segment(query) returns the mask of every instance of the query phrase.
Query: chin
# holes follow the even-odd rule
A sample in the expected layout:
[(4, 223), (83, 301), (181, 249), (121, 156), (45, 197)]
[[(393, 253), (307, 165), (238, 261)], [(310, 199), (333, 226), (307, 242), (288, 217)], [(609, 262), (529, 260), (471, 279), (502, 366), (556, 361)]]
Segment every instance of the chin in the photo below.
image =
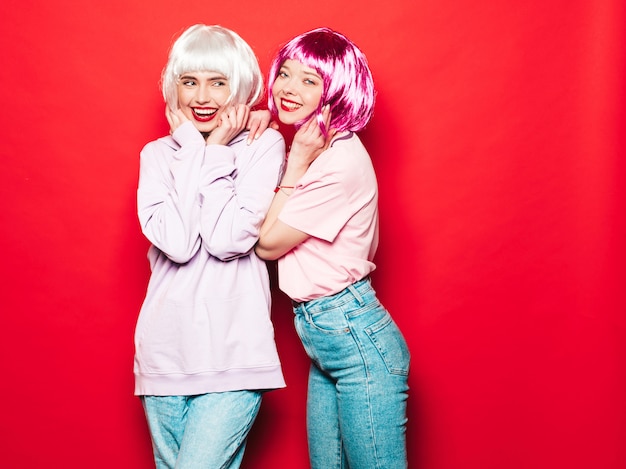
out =
[(209, 126), (196, 123), (194, 123), (195, 128), (200, 132), (203, 133), (207, 133), (207, 134), (213, 131), (216, 127), (217, 126)]
[(293, 125), (299, 122), (303, 119), (302, 117), (294, 116), (293, 114), (281, 115), (279, 113), (279, 120), (284, 124), (289, 125)]

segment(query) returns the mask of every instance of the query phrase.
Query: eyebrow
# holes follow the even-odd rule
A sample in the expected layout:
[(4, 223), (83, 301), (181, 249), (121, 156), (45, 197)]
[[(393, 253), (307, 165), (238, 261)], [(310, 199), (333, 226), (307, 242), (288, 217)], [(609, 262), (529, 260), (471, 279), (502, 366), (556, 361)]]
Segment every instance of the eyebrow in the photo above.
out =
[(304, 74), (313, 76), (321, 80), (322, 80), (322, 77), (317, 73), (313, 71), (309, 72), (310, 71), (303, 71)]
[[(190, 73), (187, 73), (180, 75), (179, 79), (190, 79), (199, 80), (199, 78), (195, 75)], [(228, 78), (223, 75), (219, 74), (208, 76), (208, 80), (228, 80)]]
[[(316, 72), (313, 70), (309, 71), (307, 70), (303, 70), (302, 72), (307, 75), (313, 76), (321, 80), (323, 80), (321, 76)], [(282, 64), (284, 65), (281, 65), (280, 69), (285, 69), (290, 72), (291, 72), (291, 70), (288, 65)]]

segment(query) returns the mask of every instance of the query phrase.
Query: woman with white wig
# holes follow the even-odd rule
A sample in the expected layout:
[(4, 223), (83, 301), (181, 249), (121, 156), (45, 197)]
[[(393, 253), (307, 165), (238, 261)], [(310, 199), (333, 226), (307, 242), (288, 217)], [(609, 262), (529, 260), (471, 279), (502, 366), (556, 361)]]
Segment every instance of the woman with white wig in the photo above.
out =
[(141, 397), (149, 426), (157, 468), (239, 468), (243, 456), (247, 435), (258, 413), (263, 392), (285, 386), (270, 317), (270, 288), (267, 267), (254, 251), (262, 222), (270, 205), (284, 164), (285, 144), (280, 133), (267, 128), (270, 113), (261, 110), (254, 120), (252, 108), (263, 95), (263, 81), (254, 52), (236, 33), (219, 26), (195, 25), (186, 30), (174, 43), (161, 80), (171, 134), (148, 143), (141, 152), (138, 192), (138, 215), (142, 230), (151, 244), (148, 254), (151, 276), (135, 330), (135, 394)]

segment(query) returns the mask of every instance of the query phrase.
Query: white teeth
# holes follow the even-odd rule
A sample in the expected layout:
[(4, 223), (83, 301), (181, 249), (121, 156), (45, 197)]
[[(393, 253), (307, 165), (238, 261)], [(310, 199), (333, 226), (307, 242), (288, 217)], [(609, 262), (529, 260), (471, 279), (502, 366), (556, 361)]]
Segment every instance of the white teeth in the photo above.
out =
[(302, 106), (301, 104), (285, 101), (283, 99), (282, 104), (283, 106), (289, 109), (294, 110), (299, 108)]
[(217, 112), (217, 110), (213, 109), (199, 109), (195, 108), (193, 109), (196, 114), (202, 116), (209, 116)]

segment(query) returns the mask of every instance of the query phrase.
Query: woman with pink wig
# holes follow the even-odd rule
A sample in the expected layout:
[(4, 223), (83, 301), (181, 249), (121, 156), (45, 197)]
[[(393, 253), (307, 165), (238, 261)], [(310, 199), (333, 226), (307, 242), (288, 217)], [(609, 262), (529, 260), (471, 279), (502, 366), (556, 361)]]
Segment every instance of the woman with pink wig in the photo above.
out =
[(279, 287), (292, 299), (297, 332), (311, 361), (307, 405), (307, 423), (310, 462), (313, 469), (405, 468), (407, 464), (405, 439), (407, 384), (410, 356), (406, 342), (387, 310), (378, 301), (369, 276), (375, 267), (373, 260), (378, 242), (377, 181), (370, 157), (356, 133), (365, 127), (372, 115), (375, 95), (372, 77), (364, 54), (345, 36), (325, 27), (297, 36), (280, 49), (271, 66), (268, 84), (270, 90), (269, 109), (283, 123), (296, 127), (285, 171), (261, 229), (256, 251), (261, 258), (278, 261)]

